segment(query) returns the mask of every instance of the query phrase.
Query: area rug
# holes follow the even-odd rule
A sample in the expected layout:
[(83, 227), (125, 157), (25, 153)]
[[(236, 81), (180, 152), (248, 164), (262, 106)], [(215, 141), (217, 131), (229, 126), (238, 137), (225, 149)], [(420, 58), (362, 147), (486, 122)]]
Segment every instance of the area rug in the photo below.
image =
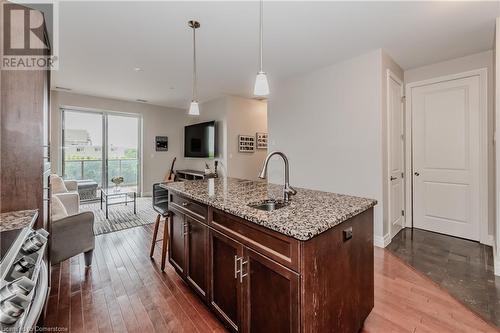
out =
[(133, 203), (129, 202), (127, 206), (123, 205), (114, 205), (108, 207), (108, 219), (105, 218), (105, 209), (100, 209), (100, 202), (82, 203), (80, 207), (80, 211), (91, 211), (95, 214), (94, 231), (95, 235), (103, 234), (126, 229), (144, 225), (154, 223), (157, 215), (157, 213), (153, 210), (151, 198), (137, 198), (137, 214), (133, 214)]

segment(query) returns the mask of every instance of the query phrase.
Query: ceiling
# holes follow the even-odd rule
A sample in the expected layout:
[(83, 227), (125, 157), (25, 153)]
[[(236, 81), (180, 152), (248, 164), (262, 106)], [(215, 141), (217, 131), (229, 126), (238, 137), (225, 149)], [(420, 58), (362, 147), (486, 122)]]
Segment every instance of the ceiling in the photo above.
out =
[[(199, 95), (201, 101), (227, 94), (250, 97), (258, 65), (258, 2), (116, 2), (60, 2), (60, 68), (53, 73), (52, 87), (64, 87), (78, 93), (129, 100), (143, 99), (152, 104), (186, 108), (191, 97), (192, 63), (192, 33), (186, 24), (191, 18), (201, 21), (201, 29), (197, 32)], [(493, 45), (495, 17), (500, 15), (500, 2), (284, 2), (264, 2), (264, 70), (268, 72), (271, 90), (280, 80), (339, 62), (377, 48), (384, 48), (404, 70), (490, 49)]]

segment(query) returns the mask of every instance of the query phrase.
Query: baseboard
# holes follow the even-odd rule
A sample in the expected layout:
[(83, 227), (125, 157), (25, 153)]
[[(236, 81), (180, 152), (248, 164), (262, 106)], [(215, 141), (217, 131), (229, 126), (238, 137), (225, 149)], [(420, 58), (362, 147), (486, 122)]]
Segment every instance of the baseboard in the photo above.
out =
[(500, 276), (500, 258), (498, 258), (495, 254), (494, 252), (494, 275), (499, 276)]
[(391, 240), (390, 234), (388, 232), (386, 235), (382, 236), (374, 235), (374, 245), (381, 248), (385, 248), (386, 246), (390, 244)]
[(480, 243), (485, 244), (483, 245), (493, 246), (494, 244), (494, 239), (493, 235), (488, 235), (484, 238), (486, 239), (481, 239)]

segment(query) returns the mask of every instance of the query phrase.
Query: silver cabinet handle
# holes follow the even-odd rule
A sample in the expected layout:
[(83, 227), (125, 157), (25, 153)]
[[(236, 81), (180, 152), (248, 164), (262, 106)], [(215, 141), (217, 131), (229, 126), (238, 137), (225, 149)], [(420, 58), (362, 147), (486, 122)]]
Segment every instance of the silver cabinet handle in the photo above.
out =
[(184, 207), (188, 206), (189, 203), (187, 202), (183, 202), (182, 205)]
[(419, 172), (415, 172), (414, 175), (416, 176), (420, 176)]
[(397, 179), (397, 177), (395, 177), (391, 176), (390, 179), (392, 181)]
[(239, 262), (241, 258), (239, 258), (236, 254), (234, 257), (234, 278), (237, 279), (238, 277), (238, 273), (240, 273), (240, 270), (238, 268), (238, 260)]
[(184, 222), (184, 230), (183, 235), (185, 235), (189, 234), (189, 224), (186, 222)]
[(248, 271), (247, 269), (247, 273), (243, 273), (244, 269), (243, 271), (243, 265), (248, 264), (248, 260), (244, 261), (243, 262), (243, 258), (240, 258), (240, 270), (239, 268), (240, 274), (240, 283), (243, 283), (243, 277), (247, 276), (248, 275)]

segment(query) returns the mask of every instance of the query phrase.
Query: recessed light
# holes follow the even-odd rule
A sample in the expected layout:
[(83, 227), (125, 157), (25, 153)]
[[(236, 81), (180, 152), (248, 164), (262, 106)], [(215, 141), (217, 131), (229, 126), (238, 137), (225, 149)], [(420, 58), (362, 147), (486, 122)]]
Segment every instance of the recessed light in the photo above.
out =
[(60, 90), (66, 91), (70, 91), (73, 89), (59, 86), (56, 86), (55, 89)]
[(137, 72), (142, 71), (143, 71), (143, 69), (139, 67), (134, 67), (133, 70)]
[(143, 99), (136, 99), (137, 102), (145, 103), (149, 102), (147, 100)]

